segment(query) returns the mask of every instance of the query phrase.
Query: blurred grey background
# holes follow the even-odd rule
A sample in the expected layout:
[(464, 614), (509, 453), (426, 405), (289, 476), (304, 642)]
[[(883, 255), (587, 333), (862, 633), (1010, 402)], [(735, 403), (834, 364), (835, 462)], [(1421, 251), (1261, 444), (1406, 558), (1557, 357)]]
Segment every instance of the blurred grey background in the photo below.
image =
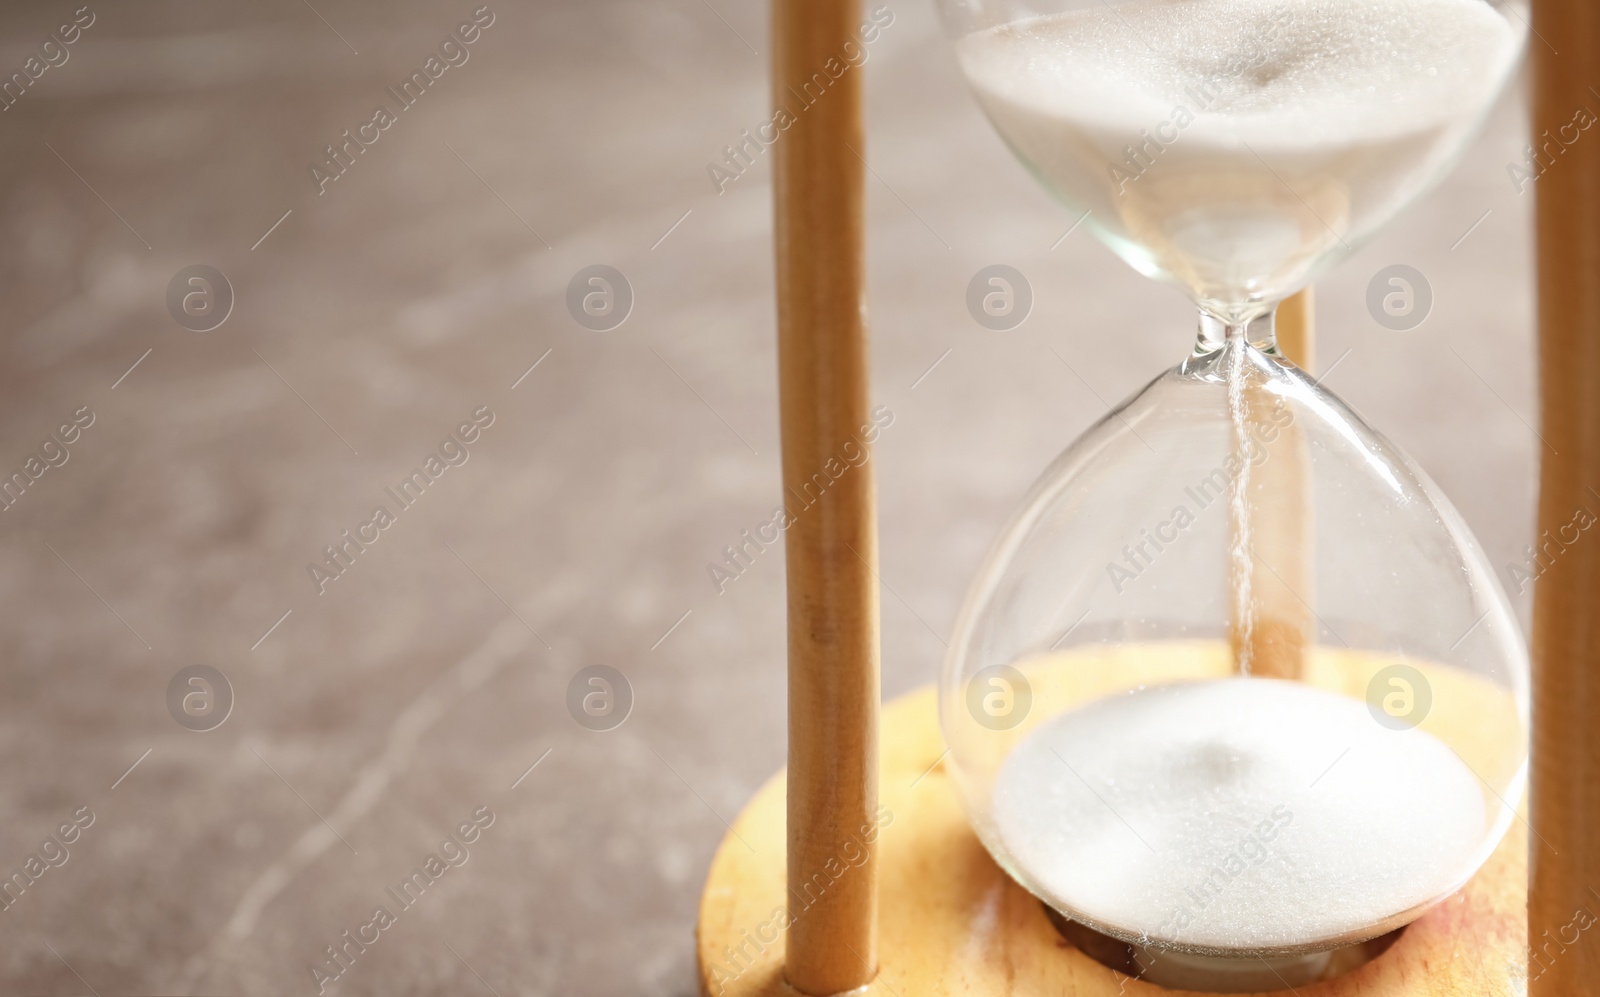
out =
[[(312, 994), (311, 969), (481, 806), (495, 815), (460, 868), (451, 868), (326, 990), (343, 994), (691, 994), (697, 892), (726, 822), (785, 756), (781, 548), (718, 592), (706, 567), (779, 502), (768, 153), (720, 194), (706, 167), (766, 117), (767, 11), (755, 0), (489, 3), (494, 23), (321, 194), (309, 170), (476, 10), (476, 0), (259, 0), (250, 4), (91, 0), (92, 26), (0, 116), (1, 470), (12, 475), (85, 405), (95, 421), (0, 517), (0, 871), (13, 874), (82, 806), (95, 820), (0, 916), (0, 994)], [(1194, 321), (1180, 293), (1141, 279), (1089, 238), (1011, 159), (964, 90), (928, 2), (892, 0), (893, 23), (869, 49), (868, 85), (874, 396), (897, 416), (879, 442), (885, 695), (930, 682), (968, 579), (1003, 518), (1037, 472), (1089, 423), (1189, 350)], [(1529, 541), (1536, 455), (1528, 193), (1519, 196), (1505, 170), (1524, 144), (1520, 93), (1510, 95), (1449, 181), (1318, 287), (1319, 353), (1328, 384), (1415, 457), (1453, 498), (1503, 574)], [(452, 430), (486, 405), (494, 424), (320, 594), (306, 567), (359, 526)], [(969, 278), (995, 262), (1018, 267), (1034, 287), (1033, 314), (1008, 333), (981, 329), (963, 303)], [(624, 672), (636, 699), (628, 722), (604, 734), (580, 728), (565, 707), (569, 680), (591, 664)], [(1395, 262), (1427, 275), (1433, 311), (1413, 332), (1384, 331), (1365, 309), (1367, 281)], [(192, 664), (220, 669), (236, 698), (226, 723), (204, 734), (183, 729), (167, 711), (168, 681)], [(193, 333), (168, 314), (167, 284), (192, 263), (225, 273), (237, 302), (220, 329)], [(567, 311), (567, 282), (593, 263), (625, 273), (636, 302), (619, 329), (590, 332)], [(81, 4), (12, 2), (0, 9), (0, 73), (19, 71)]]

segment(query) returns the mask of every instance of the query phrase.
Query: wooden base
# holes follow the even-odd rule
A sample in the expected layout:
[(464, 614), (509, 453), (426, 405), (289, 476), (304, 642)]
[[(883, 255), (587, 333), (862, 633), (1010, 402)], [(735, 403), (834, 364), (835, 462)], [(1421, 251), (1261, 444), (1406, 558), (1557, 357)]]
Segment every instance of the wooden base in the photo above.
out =
[[(867, 838), (879, 837), (879, 971), (873, 981), (856, 993), (878, 997), (999, 997), (1111, 997), (1183, 993), (1132, 979), (1103, 965), (1064, 940), (1040, 903), (997, 866), (974, 835), (941, 763), (945, 748), (938, 724), (935, 691), (927, 687), (886, 705), (882, 714), (879, 829), (872, 825), (840, 844), (835, 860), (816, 870), (816, 891), (850, 877)], [(1526, 993), (1526, 828), (1517, 822), (1479, 873), (1457, 894), (1409, 926), (1391, 948), (1373, 961), (1335, 980), (1296, 987), (1296, 997), (1510, 997)], [(702, 993), (714, 997), (795, 997), (783, 974), (785, 925), (806, 916), (807, 897), (786, 893), (784, 775), (780, 772), (766, 783), (736, 820), (714, 857), (700, 907), (696, 952)]]

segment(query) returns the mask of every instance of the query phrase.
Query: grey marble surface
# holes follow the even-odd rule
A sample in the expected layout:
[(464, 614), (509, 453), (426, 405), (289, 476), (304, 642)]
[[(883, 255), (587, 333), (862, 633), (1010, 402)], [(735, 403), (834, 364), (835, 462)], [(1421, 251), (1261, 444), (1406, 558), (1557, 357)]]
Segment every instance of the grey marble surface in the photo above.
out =
[[(746, 0), (490, 4), (495, 23), (322, 194), (308, 170), (326, 145), (363, 122), (472, 10), (471, 0), (95, 1), (95, 24), (0, 119), (0, 466), (14, 472), (84, 405), (95, 421), (0, 519), (0, 869), (19, 870), (55, 828), (85, 806), (95, 820), (0, 918), (0, 994), (315, 994), (311, 966), (377, 907), (462, 822), (492, 812), (469, 854), (388, 925), (328, 991), (347, 994), (692, 994), (692, 930), (699, 886), (726, 821), (784, 758), (782, 559), (775, 548), (719, 595), (705, 564), (770, 513), (779, 493), (770, 236), (770, 164), (765, 157), (719, 194), (705, 167), (765, 115), (766, 11)], [(1180, 294), (1141, 279), (1080, 231), (1055, 244), (1073, 221), (1013, 163), (966, 95), (928, 4), (891, 3), (895, 18), (868, 59), (874, 395), (897, 414), (879, 443), (885, 694), (930, 682), (967, 581), (1001, 519), (1047, 461), (1102, 412), (1187, 351), (1193, 322)], [(1528, 541), (1536, 459), (1529, 207), (1506, 177), (1524, 119), (1513, 94), (1450, 180), (1318, 287), (1326, 381), (1436, 476), (1501, 566)], [(307, 571), (476, 410), (494, 413), (463, 465), (450, 467), (322, 592)], [(1006, 334), (979, 329), (962, 302), (969, 277), (996, 261), (1027, 273), (1037, 298), (1026, 324)], [(1415, 332), (1385, 332), (1365, 312), (1368, 278), (1397, 261), (1422, 269), (1436, 294), (1432, 315)], [(206, 334), (178, 327), (163, 302), (169, 280), (190, 263), (221, 269), (238, 298), (224, 326)], [(627, 323), (607, 333), (580, 328), (564, 302), (571, 276), (596, 262), (622, 270), (637, 298)], [(603, 663), (627, 675), (636, 700), (630, 720), (605, 734), (579, 728), (564, 704), (573, 673)], [(203, 663), (226, 674), (236, 699), (226, 724), (201, 734), (175, 724), (164, 697), (177, 670)], [(75, 7), (19, 1), (0, 8), (0, 67), (21, 67)]]

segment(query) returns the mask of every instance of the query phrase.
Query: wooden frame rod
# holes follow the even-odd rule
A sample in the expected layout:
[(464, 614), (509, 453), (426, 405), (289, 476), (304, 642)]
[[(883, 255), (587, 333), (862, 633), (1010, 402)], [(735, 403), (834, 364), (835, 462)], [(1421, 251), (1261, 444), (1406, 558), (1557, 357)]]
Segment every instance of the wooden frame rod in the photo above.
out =
[(1307, 374), (1315, 374), (1314, 323), (1314, 287), (1308, 286), (1285, 300), (1278, 307), (1275, 323), (1276, 338), (1280, 352)]
[[(1600, 909), (1600, 755), (1600, 561), (1600, 543), (1585, 538), (1567, 548), (1536, 581), (1532, 646), (1534, 677), (1532, 747), (1529, 929), (1529, 991), (1532, 997), (1570, 997), (1591, 992), (1600, 976), (1600, 945), (1572, 944), (1574, 919)], [(1600, 142), (1570, 144), (1535, 184), (1542, 456), (1537, 526), (1553, 536), (1583, 510), (1600, 516), (1600, 236)], [(1533, 63), (1532, 141), (1537, 145), (1573, 121), (1576, 110), (1596, 107), (1591, 85), (1600, 78), (1600, 8), (1591, 0), (1534, 0), (1529, 53)], [(1561, 51), (1556, 56), (1542, 39), (1555, 40)]]
[[(1244, 399), (1253, 445), (1235, 435), (1232, 445), (1238, 454), (1245, 445), (1265, 446), (1274, 457), (1249, 475), (1245, 504), (1230, 509), (1230, 545), (1238, 542), (1240, 531), (1248, 533), (1249, 560), (1229, 563), (1229, 588), (1234, 592), (1249, 591), (1252, 626), (1240, 627), (1239, 604), (1235, 603), (1229, 639), (1238, 669), (1262, 677), (1294, 679), (1303, 675), (1305, 650), (1315, 641), (1315, 625), (1311, 610), (1313, 566), (1310, 453), (1302, 427), (1291, 423), (1265, 437), (1263, 420), (1270, 419), (1275, 402), (1261, 384), (1245, 388)], [(1311, 287), (1280, 302), (1274, 319), (1278, 351), (1308, 374), (1312, 351)]]
[(861, 69), (837, 70), (862, 23), (857, 0), (773, 0), (773, 93), (776, 110), (793, 118), (773, 147), (780, 397), (785, 503), (792, 521), (786, 535), (788, 610), (789, 746), (787, 813), (787, 872), (790, 904), (784, 969), (790, 985), (806, 994), (821, 995), (845, 992), (869, 982), (876, 973), (877, 862), (875, 853), (878, 767), (879, 629), (873, 463), (858, 456), (874, 435), (869, 414), (864, 272), (864, 179)]

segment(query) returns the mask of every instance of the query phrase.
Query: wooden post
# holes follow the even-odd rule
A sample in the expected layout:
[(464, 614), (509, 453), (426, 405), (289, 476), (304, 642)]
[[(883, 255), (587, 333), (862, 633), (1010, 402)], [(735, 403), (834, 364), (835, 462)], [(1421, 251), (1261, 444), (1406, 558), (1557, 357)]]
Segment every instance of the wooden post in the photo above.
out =
[[(1531, 784), (1531, 878), (1529, 903), (1530, 993), (1535, 997), (1570, 997), (1591, 993), (1600, 975), (1600, 944), (1563, 942), (1581, 908), (1592, 918), (1600, 905), (1600, 711), (1600, 540), (1586, 535), (1563, 551), (1536, 582), (1532, 644), (1534, 675)], [(1537, 528), (1553, 536), (1581, 510), (1600, 517), (1600, 312), (1600, 143), (1578, 143), (1567, 148), (1535, 184), (1542, 459)], [(1590, 0), (1534, 0), (1529, 52), (1533, 63), (1533, 134), (1571, 123), (1576, 111), (1600, 112), (1600, 101), (1589, 88), (1600, 76), (1600, 9)], [(1542, 37), (1560, 48), (1555, 56)]]
[[(1237, 668), (1248, 662), (1251, 675), (1294, 680), (1303, 674), (1306, 652), (1314, 644), (1312, 523), (1310, 457), (1302, 428), (1293, 422), (1281, 425), (1273, 412), (1275, 398), (1258, 384), (1245, 388), (1246, 418), (1252, 441), (1233, 440), (1237, 452), (1246, 445), (1266, 450), (1265, 460), (1251, 470), (1247, 500), (1243, 509), (1230, 509), (1230, 529), (1235, 537), (1240, 529), (1247, 529), (1251, 547), (1248, 580), (1253, 621), (1247, 637), (1237, 618), (1230, 620), (1230, 640)], [(1279, 352), (1309, 374), (1313, 354), (1312, 291), (1309, 287), (1279, 304), (1274, 324)], [(1242, 565), (1230, 564), (1229, 586), (1240, 586)]]
[(1314, 306), (1314, 289), (1309, 286), (1279, 304), (1276, 319), (1276, 335), (1279, 351), (1297, 366), (1308, 373), (1314, 374), (1315, 359), (1313, 310)]
[(878, 786), (879, 631), (874, 487), (871, 461), (849, 461), (870, 428), (864, 291), (864, 179), (861, 69), (830, 73), (861, 20), (855, 0), (773, 0), (775, 108), (786, 108), (795, 120), (774, 146), (779, 375), (785, 504), (793, 520), (787, 531), (789, 726), (787, 861), (789, 908), (785, 970), (790, 985), (807, 994), (834, 994), (862, 986), (876, 975), (877, 863), (873, 845)]

